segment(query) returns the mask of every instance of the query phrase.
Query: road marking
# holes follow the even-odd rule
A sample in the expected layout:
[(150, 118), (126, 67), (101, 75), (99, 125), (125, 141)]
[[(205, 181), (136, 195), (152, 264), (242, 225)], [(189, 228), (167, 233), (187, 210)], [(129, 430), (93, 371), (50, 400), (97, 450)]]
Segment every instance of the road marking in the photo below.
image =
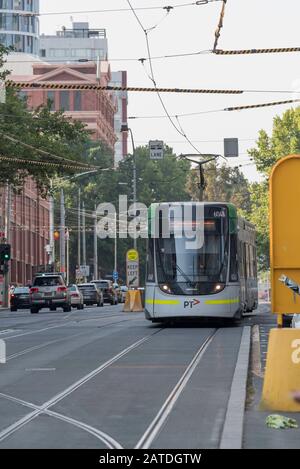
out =
[(220, 449), (241, 449), (242, 447), (243, 428), (244, 420), (245, 404), (247, 392), (247, 384), (249, 361), (251, 341), (251, 327), (247, 326), (243, 328), (243, 331), (239, 351), (231, 387), (223, 429), (220, 445)]
[(199, 349), (187, 367), (185, 371), (171, 392), (161, 408), (136, 445), (134, 449), (148, 449), (158, 434), (168, 418), (176, 403), (186, 386), (207, 349), (211, 343), (218, 331), (216, 329), (204, 342)]
[(56, 371), (56, 368), (26, 368), (25, 371), (35, 372), (46, 371)]
[(149, 340), (153, 336), (160, 332), (160, 331), (164, 329), (160, 329), (142, 338), (123, 350), (113, 357), (74, 383), (60, 393), (56, 395), (52, 398), (39, 407), (39, 410), (36, 410), (26, 415), (5, 429), (0, 432), (0, 442), (10, 436), (25, 425), (30, 422), (43, 412), (63, 399), (68, 396), (83, 385), (92, 379), (104, 370), (124, 356), (141, 345)]
[[(48, 410), (44, 410), (40, 413), (45, 414), (55, 418), (63, 421), (79, 428), (89, 433), (94, 436), (98, 439), (102, 441), (109, 449), (124, 449), (121, 445), (109, 435), (93, 427), (75, 419), (68, 417), (56, 412)], [(1, 393), (0, 392), (0, 396), (11, 401), (17, 403), (35, 410), (39, 412), (42, 408), (26, 401)]]
[(0, 335), (2, 335), (14, 332), (18, 332), (17, 330), (13, 329), (6, 329), (8, 330), (4, 330), (0, 331)]

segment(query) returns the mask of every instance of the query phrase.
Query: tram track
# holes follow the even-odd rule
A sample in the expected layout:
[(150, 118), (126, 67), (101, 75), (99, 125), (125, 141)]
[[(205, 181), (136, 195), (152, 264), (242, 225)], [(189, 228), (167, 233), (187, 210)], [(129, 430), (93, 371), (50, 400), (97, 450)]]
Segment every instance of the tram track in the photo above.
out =
[[(40, 406), (35, 406), (34, 410), (1, 431), (0, 432), (0, 442), (11, 436), (16, 432), (27, 424), (35, 419), (40, 415), (49, 411), (49, 409), (67, 397), (82, 386), (91, 380), (113, 364), (149, 340), (155, 335), (165, 329), (161, 328), (135, 342), (92, 371), (81, 378)], [(0, 397), (6, 398), (17, 399), (12, 396), (8, 396), (3, 393), (0, 393)], [(69, 420), (76, 420), (59, 414), (60, 419)], [(52, 412), (54, 418), (56, 413)], [(35, 405), (27, 402), (30, 405), (34, 406)], [(55, 418), (59, 418), (57, 414)], [(26, 403), (24, 400), (22, 404)]]

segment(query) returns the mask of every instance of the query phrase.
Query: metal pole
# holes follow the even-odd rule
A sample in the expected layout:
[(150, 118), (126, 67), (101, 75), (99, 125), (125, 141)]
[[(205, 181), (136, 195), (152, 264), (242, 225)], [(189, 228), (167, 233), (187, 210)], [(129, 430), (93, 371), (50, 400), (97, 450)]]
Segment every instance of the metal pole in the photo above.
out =
[(118, 225), (117, 216), (117, 211), (115, 214), (115, 235), (114, 252), (114, 271), (117, 272), (117, 249), (118, 245), (117, 240), (118, 233), (117, 232)]
[(69, 231), (67, 228), (66, 239), (66, 282), (68, 286), (69, 284)]
[[(134, 140), (132, 131), (129, 127), (128, 131), (129, 130), (131, 137), (133, 153), (133, 201), (134, 205), (136, 204), (137, 200), (137, 179), (136, 160), (136, 154)], [(137, 240), (138, 239), (134, 238), (134, 248), (136, 251), (137, 247)]]
[(60, 211), (60, 270), (63, 274), (64, 273), (66, 272), (65, 251), (65, 243), (66, 239), (65, 230), (65, 211), (64, 192), (62, 188), (61, 190)]
[(50, 242), (50, 247), (51, 249), (49, 259), (49, 263), (50, 265), (55, 264), (55, 251), (54, 230), (54, 205), (53, 188), (53, 184), (51, 179), (50, 199), (49, 197), (50, 207), (50, 214), (49, 218), (50, 228), (50, 236), (49, 234)]
[(94, 270), (93, 279), (96, 280), (98, 279), (98, 260), (97, 241), (97, 219), (96, 208), (95, 206), (94, 221)]
[(81, 261), (81, 214), (80, 212), (81, 208), (81, 190), (79, 187), (78, 192), (78, 260), (77, 258), (78, 269), (80, 269)]
[[(5, 214), (5, 236), (7, 244), (11, 244), (11, 229), (10, 231), (11, 223), (11, 187), (7, 182), (6, 189)], [(9, 307), (9, 290), (10, 276), (10, 272), (11, 266), (8, 271), (9, 272), (5, 272), (4, 277), (4, 297), (3, 302), (5, 307)]]
[[(86, 230), (85, 211), (85, 205), (83, 201), (82, 206), (82, 232), (83, 250), (83, 265), (86, 266)], [(84, 276), (84, 280), (86, 283), (87, 279), (86, 276)]]

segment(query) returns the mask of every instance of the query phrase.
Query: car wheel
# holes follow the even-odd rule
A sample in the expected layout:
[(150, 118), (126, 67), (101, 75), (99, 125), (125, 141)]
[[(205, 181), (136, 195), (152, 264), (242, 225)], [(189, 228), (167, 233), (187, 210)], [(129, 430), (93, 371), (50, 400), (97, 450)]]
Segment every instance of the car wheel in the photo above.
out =
[(66, 312), (71, 312), (72, 308), (71, 309), (71, 305), (67, 305), (69, 306), (63, 307), (63, 311)]
[(16, 312), (17, 310), (17, 308), (15, 307), (11, 307), (10, 310), (12, 312)]
[(52, 306), (50, 307), (50, 311), (56, 311), (56, 307)]
[(81, 310), (85, 309), (84, 308), (84, 304), (81, 304), (80, 307)]
[(36, 307), (31, 307), (30, 311), (32, 315), (33, 314), (38, 314), (39, 313), (39, 309)]
[(77, 308), (77, 310), (81, 310), (82, 309), (81, 305), (78, 305)]
[(102, 301), (100, 305), (102, 307), (104, 307), (104, 301)]

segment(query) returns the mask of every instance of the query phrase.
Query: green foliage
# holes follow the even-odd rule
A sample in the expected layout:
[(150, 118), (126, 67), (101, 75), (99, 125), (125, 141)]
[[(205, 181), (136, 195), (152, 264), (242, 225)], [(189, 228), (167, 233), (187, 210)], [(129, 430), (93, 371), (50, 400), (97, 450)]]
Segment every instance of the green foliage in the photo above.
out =
[[(250, 199), (249, 183), (241, 171), (237, 167), (231, 168), (225, 165), (217, 166), (213, 161), (204, 166), (206, 187), (204, 193), (204, 200), (207, 201), (232, 202), (238, 208), (240, 212), (247, 215), (250, 211), (251, 206)], [(193, 171), (189, 177), (187, 187), (190, 195), (193, 200), (198, 200), (199, 194), (199, 187), (198, 189), (199, 178), (198, 171)]]
[(253, 158), (257, 167), (264, 177), (264, 181), (260, 183), (256, 183), (251, 186), (251, 208), (250, 219), (256, 226), (258, 237), (258, 252), (259, 266), (261, 270), (265, 270), (269, 268), (269, 195), (268, 179), (271, 171), (275, 163), (281, 158), (290, 154), (299, 153), (300, 149), (300, 108), (287, 110), (282, 116), (276, 116), (273, 121), (272, 135), (270, 137), (264, 129), (259, 132), (259, 137), (256, 143), (256, 148), (249, 149), (249, 153)]

